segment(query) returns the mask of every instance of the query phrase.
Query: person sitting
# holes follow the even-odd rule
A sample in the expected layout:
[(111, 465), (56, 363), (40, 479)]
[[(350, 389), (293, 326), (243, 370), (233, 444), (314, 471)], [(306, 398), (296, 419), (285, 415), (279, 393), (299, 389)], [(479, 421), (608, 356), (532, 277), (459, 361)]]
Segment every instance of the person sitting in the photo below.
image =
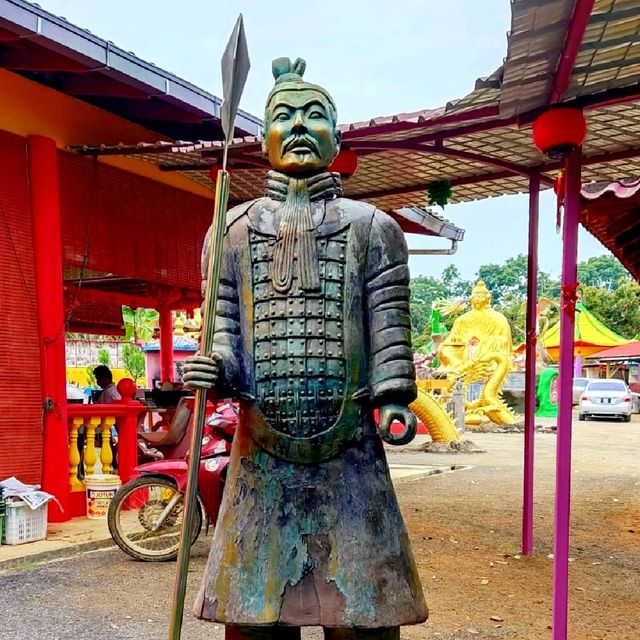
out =
[(96, 402), (101, 404), (104, 403), (111, 403), (121, 400), (121, 396), (117, 389), (113, 379), (112, 373), (108, 366), (104, 365), (100, 365), (94, 368), (93, 373), (96, 379), (97, 384), (102, 390)]

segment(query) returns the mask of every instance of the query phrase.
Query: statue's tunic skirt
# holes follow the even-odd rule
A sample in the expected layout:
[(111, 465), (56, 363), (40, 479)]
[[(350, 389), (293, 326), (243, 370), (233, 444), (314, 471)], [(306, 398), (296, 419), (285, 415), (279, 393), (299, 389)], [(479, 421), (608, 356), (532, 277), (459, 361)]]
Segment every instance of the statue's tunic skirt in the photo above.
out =
[(394, 221), (372, 207), (341, 200), (317, 205), (317, 246), (320, 263), (320, 292), (275, 292), (270, 289), (267, 269), (273, 244), (272, 201), (265, 199), (230, 213), (216, 321), (216, 349), (223, 357), (225, 383), (240, 391), (241, 411), (226, 482), (225, 493), (201, 590), (195, 606), (198, 617), (235, 625), (319, 625), (327, 627), (389, 627), (424, 622), (427, 611), (411, 549), (392, 485), (384, 451), (373, 420), (373, 407), (392, 402), (407, 404), (415, 395), (408, 311), (408, 276), (404, 238)]

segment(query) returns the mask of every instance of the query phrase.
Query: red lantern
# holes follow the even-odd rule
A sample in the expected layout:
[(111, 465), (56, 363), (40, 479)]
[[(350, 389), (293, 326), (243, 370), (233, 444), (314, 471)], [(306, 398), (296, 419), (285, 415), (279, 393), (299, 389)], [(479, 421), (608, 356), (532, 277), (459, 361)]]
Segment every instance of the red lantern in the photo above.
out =
[(329, 171), (335, 172), (346, 178), (351, 177), (356, 172), (358, 165), (358, 158), (356, 153), (348, 149), (342, 149), (334, 159), (329, 167)]
[(557, 107), (549, 110), (540, 115), (533, 124), (533, 140), (535, 145), (541, 152), (553, 157), (561, 157), (570, 152), (582, 143), (586, 135), (586, 124), (584, 116), (581, 110), (570, 107)]

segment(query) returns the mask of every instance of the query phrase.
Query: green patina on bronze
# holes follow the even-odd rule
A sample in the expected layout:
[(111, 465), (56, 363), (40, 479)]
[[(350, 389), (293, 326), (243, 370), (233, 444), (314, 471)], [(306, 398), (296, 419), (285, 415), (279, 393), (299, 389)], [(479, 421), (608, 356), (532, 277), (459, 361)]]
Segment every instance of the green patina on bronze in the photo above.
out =
[[(196, 605), (196, 615), (227, 624), (227, 638), (281, 638), (282, 626), (324, 625), (330, 638), (348, 637), (397, 638), (399, 625), (420, 623), (428, 616), (406, 530), (399, 511), (378, 429), (391, 441), (388, 429), (394, 416), (406, 422), (407, 433), (399, 442), (409, 441), (415, 433), (415, 420), (406, 407), (416, 396), (410, 334), (407, 252), (402, 231), (389, 216), (372, 206), (343, 198), (340, 177), (326, 170), (341, 146), (335, 106), (327, 90), (303, 81), (304, 61), (281, 58), (272, 64), (276, 83), (267, 100), (263, 146), (272, 166), (265, 183), (265, 196), (229, 211), (216, 316), (215, 352), (222, 363), (218, 383), (221, 392), (239, 396), (241, 410), (223, 502), (205, 578)], [(379, 408), (383, 424), (375, 425), (375, 408)], [(205, 239), (203, 263), (208, 259), (208, 243)]]

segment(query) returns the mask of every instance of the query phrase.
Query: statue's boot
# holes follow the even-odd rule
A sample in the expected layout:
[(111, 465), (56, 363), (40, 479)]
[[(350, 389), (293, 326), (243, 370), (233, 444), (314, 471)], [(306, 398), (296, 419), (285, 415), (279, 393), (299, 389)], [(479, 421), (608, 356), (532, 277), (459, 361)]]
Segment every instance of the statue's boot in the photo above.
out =
[(324, 634), (325, 640), (400, 640), (400, 627), (383, 627), (385, 628), (365, 629), (361, 628), (339, 629), (324, 629)]
[(225, 640), (300, 640), (301, 636), (299, 627), (292, 627), (276, 625), (272, 626), (256, 626), (234, 625), (225, 625)]
[[(300, 628), (281, 626), (236, 626), (226, 625), (225, 630), (225, 640), (300, 640)], [(325, 640), (400, 640), (400, 627), (389, 627), (387, 628), (365, 629), (361, 628), (337, 629), (324, 629)]]

